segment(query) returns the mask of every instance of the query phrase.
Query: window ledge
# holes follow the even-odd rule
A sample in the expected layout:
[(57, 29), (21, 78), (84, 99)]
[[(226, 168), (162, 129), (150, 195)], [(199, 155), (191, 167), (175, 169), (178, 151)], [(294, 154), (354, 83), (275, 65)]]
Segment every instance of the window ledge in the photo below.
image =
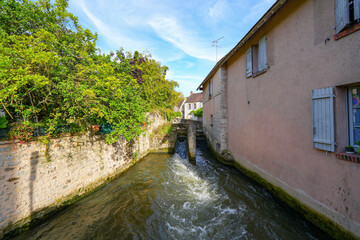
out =
[(260, 71), (254, 72), (252, 76), (254, 78), (266, 72), (267, 72), (268, 68), (268, 67)]
[(349, 28), (335, 35), (334, 36), (334, 40), (338, 40), (350, 34), (359, 30), (360, 30), (360, 23), (358, 23)]
[(335, 153), (336, 157), (340, 159), (350, 161), (356, 163), (360, 163), (360, 154), (356, 153), (351, 153), (342, 152), (338, 153)]

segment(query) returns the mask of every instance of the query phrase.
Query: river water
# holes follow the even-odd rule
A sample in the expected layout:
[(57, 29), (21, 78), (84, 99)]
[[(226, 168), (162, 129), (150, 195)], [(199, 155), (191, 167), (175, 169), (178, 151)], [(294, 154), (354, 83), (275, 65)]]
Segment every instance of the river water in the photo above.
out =
[(313, 227), (293, 212), (280, 204), (264, 189), (249, 179), (237, 170), (220, 164), (209, 152), (203, 143), (198, 143), (197, 158), (195, 165), (186, 160), (186, 141), (178, 141), (175, 155), (163, 154), (153, 154), (149, 155), (121, 176), (85, 198), (77, 202), (43, 223), (15, 238), (16, 239), (112, 239), (267, 239), (329, 239), (329, 237)]

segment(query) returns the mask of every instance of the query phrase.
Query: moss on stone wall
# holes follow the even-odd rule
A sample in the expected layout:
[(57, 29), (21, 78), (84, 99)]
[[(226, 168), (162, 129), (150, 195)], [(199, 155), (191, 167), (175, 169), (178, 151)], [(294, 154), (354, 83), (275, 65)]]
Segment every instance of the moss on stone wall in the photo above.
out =
[(255, 172), (251, 171), (236, 161), (229, 162), (228, 160), (221, 157), (221, 155), (214, 150), (208, 141), (208, 146), (210, 150), (216, 157), (221, 163), (235, 167), (247, 176), (261, 185), (267, 190), (278, 200), (291, 208), (304, 217), (310, 222), (320, 229), (328, 234), (335, 239), (344, 240), (349, 240), (360, 239), (352, 233), (345, 229), (341, 226), (322, 214), (306, 205), (297, 199), (295, 198), (279, 187), (269, 182), (265, 179)]

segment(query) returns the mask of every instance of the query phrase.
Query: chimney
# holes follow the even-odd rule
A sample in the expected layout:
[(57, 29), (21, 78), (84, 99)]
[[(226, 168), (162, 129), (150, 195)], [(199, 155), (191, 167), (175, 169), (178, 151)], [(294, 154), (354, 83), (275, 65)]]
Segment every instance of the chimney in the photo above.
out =
[(191, 96), (193, 93), (193, 91), (191, 91), (190, 94)]

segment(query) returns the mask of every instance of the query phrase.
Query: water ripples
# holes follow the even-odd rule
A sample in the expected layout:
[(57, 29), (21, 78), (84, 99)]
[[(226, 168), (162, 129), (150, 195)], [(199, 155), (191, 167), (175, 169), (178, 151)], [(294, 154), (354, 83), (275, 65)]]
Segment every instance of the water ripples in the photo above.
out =
[(186, 139), (177, 145), (176, 154), (171, 156), (166, 154), (150, 155), (120, 177), (94, 193), (76, 203), (42, 224), (19, 236), (15, 239), (136, 239), (328, 239), (328, 236), (322, 234), (289, 210), (284, 208), (275, 201), (270, 194), (236, 170), (219, 164), (204, 146), (198, 148), (196, 164), (190, 163), (186, 157), (187, 153)]

